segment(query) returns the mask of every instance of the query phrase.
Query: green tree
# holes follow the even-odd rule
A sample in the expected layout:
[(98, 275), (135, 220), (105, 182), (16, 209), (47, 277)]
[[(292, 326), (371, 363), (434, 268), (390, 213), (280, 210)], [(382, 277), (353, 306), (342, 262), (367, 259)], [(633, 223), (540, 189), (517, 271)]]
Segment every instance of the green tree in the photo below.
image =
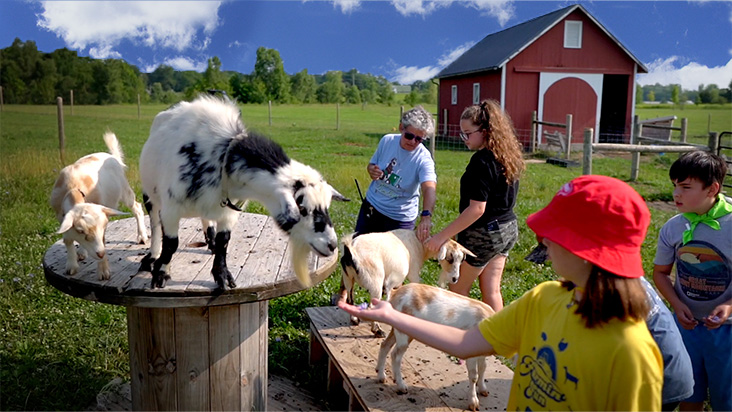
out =
[(651, 89), (648, 93), (648, 101), (654, 102), (656, 97), (655, 96), (655, 92), (652, 90)]
[(345, 99), (346, 103), (357, 104), (362, 102), (361, 94), (357, 86), (353, 85), (347, 85), (345, 92)]
[(342, 103), (344, 100), (345, 86), (343, 82), (343, 73), (340, 71), (328, 71), (325, 76), (325, 82), (319, 86), (316, 93), (318, 101), (321, 103)]
[(292, 96), (295, 102), (302, 103), (313, 103), (317, 101), (316, 94), (317, 86), (314, 77), (308, 73), (307, 69), (305, 69), (295, 74), (292, 78)]
[(640, 104), (643, 103), (643, 89), (641, 85), (640, 84), (636, 84), (636, 91), (635, 102), (636, 104)]
[(257, 50), (257, 58), (255, 64), (253, 76), (255, 85), (258, 83), (264, 87), (266, 99), (279, 102), (287, 102), (290, 98), (290, 91), (289, 76), (285, 73), (282, 60), (278, 51), (273, 49), (268, 49), (260, 46)]
[(673, 85), (672, 91), (671, 94), (671, 100), (674, 105), (678, 105), (679, 104), (680, 90), (680, 86), (678, 85)]

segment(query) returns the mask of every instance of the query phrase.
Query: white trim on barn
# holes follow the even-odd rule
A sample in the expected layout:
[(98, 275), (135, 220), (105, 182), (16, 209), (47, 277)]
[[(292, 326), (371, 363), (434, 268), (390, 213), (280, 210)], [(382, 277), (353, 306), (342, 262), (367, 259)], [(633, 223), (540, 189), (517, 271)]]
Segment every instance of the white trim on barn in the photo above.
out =
[[(563, 79), (570, 78), (576, 78), (585, 82), (591, 87), (596, 94), (596, 122), (594, 128), (595, 131), (593, 139), (596, 144), (598, 142), (600, 118), (601, 112), (602, 100), (603, 74), (575, 73), (566, 73), (540, 72), (538, 111), (538, 119), (543, 121), (544, 97), (549, 88), (555, 83)], [(542, 125), (539, 125), (537, 133), (538, 143), (541, 144), (543, 134)]]
[(501, 109), (505, 111), (505, 101), (506, 79), (506, 65), (505, 63), (500, 66), (501, 72), (500, 96), (500, 103)]

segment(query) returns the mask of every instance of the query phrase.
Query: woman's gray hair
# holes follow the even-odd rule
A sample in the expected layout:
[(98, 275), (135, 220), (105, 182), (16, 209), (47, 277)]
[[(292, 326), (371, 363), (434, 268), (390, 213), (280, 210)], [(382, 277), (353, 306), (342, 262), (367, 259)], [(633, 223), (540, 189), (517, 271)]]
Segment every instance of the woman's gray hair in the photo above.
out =
[(425, 138), (433, 138), (435, 133), (435, 123), (431, 114), (420, 105), (418, 105), (403, 114), (401, 121), (401, 125), (405, 128), (411, 126), (417, 129), (425, 132)]

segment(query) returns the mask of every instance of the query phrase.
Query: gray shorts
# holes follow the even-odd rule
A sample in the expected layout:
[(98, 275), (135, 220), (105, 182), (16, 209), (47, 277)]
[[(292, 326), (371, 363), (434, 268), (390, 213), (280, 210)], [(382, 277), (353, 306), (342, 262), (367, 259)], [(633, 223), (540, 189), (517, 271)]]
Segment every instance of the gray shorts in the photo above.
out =
[(518, 227), (517, 220), (513, 220), (505, 223), (498, 223), (498, 230), (489, 230), (487, 226), (467, 229), (457, 235), (457, 241), (476, 255), (476, 259), (468, 255), (466, 262), (472, 266), (477, 267), (485, 266), (491, 259), (497, 255), (502, 255), (507, 256), (509, 251), (513, 248), (518, 239)]

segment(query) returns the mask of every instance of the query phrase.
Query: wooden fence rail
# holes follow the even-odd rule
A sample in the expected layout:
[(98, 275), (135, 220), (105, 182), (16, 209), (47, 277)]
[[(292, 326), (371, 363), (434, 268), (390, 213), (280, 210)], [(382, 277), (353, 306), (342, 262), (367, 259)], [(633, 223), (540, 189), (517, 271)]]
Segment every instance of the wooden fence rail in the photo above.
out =
[(710, 133), (709, 146), (693, 145), (689, 144), (669, 145), (652, 145), (630, 144), (600, 143), (593, 143), (594, 132), (593, 128), (587, 128), (584, 132), (583, 159), (583, 175), (592, 174), (592, 156), (595, 151), (618, 152), (629, 152), (633, 153), (631, 164), (631, 172), (630, 181), (636, 181), (638, 177), (640, 164), (640, 153), (683, 153), (698, 150), (716, 151), (716, 147), (718, 147), (718, 134), (714, 133)]

